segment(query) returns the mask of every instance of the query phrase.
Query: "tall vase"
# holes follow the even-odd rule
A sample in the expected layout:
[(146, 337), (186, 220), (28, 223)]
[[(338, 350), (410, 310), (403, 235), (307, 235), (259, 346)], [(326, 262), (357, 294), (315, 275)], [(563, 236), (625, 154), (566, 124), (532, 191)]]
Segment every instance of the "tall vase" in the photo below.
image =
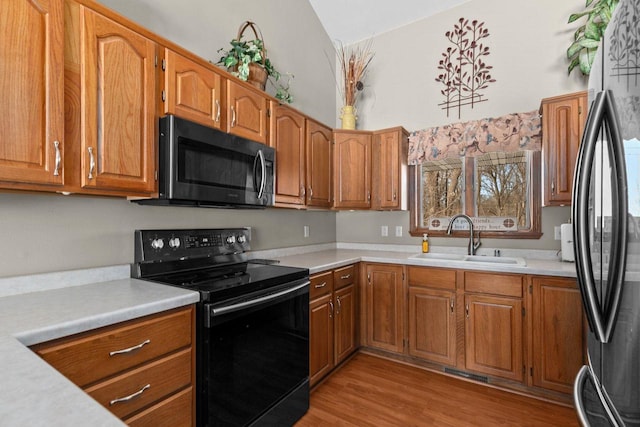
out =
[(342, 107), (341, 111), (342, 129), (346, 129), (355, 130), (356, 128), (356, 123), (357, 115), (356, 117), (357, 112), (355, 107), (347, 105)]

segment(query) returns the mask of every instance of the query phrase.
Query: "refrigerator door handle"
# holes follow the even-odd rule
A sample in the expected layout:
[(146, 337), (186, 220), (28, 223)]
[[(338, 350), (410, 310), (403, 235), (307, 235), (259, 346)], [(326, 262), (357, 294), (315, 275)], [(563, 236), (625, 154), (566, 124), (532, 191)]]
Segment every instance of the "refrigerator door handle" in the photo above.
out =
[(574, 382), (573, 396), (577, 414), (580, 424), (584, 427), (590, 427), (586, 409), (582, 397), (582, 392), (588, 379), (590, 379), (595, 389), (601, 404), (605, 412), (612, 427), (624, 427), (624, 424), (620, 416), (617, 412), (605, 390), (601, 386), (590, 365), (583, 365), (578, 373)]
[[(576, 257), (576, 272), (589, 325), (598, 340), (605, 343), (610, 339), (616, 319), (624, 276), (624, 269), (626, 262), (626, 252), (628, 223), (627, 212), (626, 171), (623, 150), (616, 113), (611, 94), (607, 90), (597, 94), (589, 113), (582, 142), (579, 150), (574, 179), (574, 192), (572, 205), (574, 224), (574, 250)], [(600, 129), (607, 129), (609, 134), (608, 150), (612, 159), (612, 196), (613, 200), (612, 225), (614, 229), (612, 235), (612, 248), (607, 280), (610, 285), (608, 293), (602, 304), (598, 298), (589, 247), (589, 197), (590, 181)]]

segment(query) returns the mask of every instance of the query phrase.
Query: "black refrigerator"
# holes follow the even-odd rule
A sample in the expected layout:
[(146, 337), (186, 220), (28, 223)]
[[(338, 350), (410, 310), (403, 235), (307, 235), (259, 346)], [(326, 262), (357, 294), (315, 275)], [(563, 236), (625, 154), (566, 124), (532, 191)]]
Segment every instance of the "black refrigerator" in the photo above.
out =
[(640, 426), (640, 0), (621, 0), (612, 17), (597, 53), (589, 79), (589, 112), (577, 160), (573, 191), (572, 212), (577, 277), (589, 326), (587, 363), (577, 375), (574, 386), (574, 400), (580, 422), (585, 426)]

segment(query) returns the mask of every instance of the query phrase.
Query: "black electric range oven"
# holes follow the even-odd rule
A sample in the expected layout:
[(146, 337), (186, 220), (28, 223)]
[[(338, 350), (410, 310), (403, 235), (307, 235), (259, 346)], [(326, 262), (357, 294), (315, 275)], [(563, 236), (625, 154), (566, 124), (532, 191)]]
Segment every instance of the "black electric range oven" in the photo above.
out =
[(305, 269), (249, 261), (247, 255), (251, 234), (249, 228), (231, 229), (141, 230), (135, 231), (135, 262), (132, 266), (132, 277), (148, 280), (198, 291), (202, 295), (196, 311), (196, 417), (198, 426), (291, 426), (307, 411), (309, 404), (309, 271)]

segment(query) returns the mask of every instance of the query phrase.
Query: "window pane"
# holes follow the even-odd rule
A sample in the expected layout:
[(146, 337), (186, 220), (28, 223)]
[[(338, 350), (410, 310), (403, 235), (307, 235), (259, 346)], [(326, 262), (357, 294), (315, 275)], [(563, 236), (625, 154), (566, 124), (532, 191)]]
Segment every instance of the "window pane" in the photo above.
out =
[(421, 194), (422, 198), (421, 209), (421, 216), (422, 226), (426, 226), (430, 217), (449, 217), (463, 212), (463, 183), (464, 173), (463, 162), (459, 159), (446, 159), (442, 160), (434, 161), (424, 163), (420, 166), (421, 170)]
[(515, 217), (519, 229), (525, 229), (530, 227), (529, 210), (529, 157), (527, 152), (506, 153), (496, 152), (487, 154), (476, 158), (476, 183), (477, 183), (475, 196), (476, 204), (476, 217)]

